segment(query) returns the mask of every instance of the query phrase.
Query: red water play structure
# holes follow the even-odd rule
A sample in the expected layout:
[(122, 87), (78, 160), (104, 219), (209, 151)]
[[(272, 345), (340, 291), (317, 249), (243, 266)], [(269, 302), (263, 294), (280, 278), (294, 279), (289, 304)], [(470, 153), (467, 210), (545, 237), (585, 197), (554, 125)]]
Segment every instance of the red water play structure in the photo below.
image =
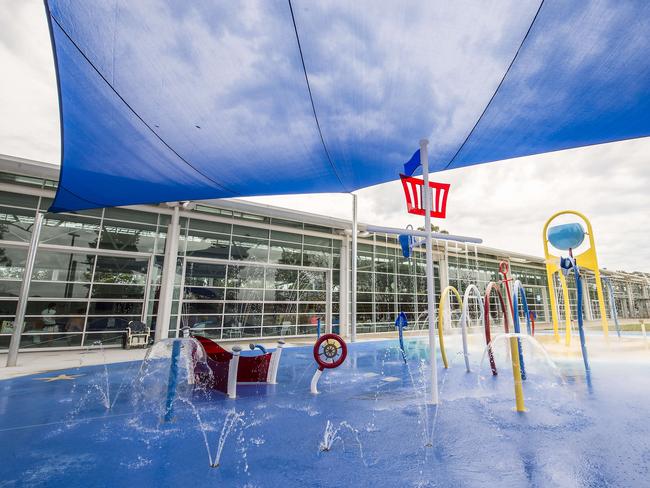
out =
[(261, 383), (276, 384), (277, 372), (284, 341), (278, 341), (278, 347), (272, 352), (259, 354), (251, 356), (242, 356), (240, 347), (234, 346), (231, 353), (217, 343), (210, 339), (199, 335), (192, 335), (203, 347), (206, 354), (206, 360), (209, 370), (195, 368), (195, 374), (196, 382), (208, 388), (217, 390), (227, 394), (231, 399), (236, 397), (237, 384), (248, 384)]

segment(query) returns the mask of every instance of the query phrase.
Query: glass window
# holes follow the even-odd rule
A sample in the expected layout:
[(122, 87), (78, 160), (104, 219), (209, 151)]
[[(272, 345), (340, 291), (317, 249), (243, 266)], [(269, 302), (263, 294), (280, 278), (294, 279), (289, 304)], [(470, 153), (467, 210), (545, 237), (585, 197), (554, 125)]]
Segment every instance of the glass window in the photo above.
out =
[[(30, 285), (29, 296), (34, 297), (59, 298), (77, 298), (84, 299), (88, 297), (91, 284), (57, 282), (45, 281), (35, 281), (33, 280)], [(18, 292), (16, 290), (16, 297)]]
[(302, 243), (302, 235), (286, 232), (271, 230), (271, 239), (274, 240), (297, 243), (299, 244)]
[(20, 347), (25, 349), (32, 348), (61, 347), (77, 347), (81, 345), (82, 333), (59, 333), (51, 334), (45, 333), (33, 334), (23, 334), (21, 338)]
[(233, 225), (233, 235), (251, 237), (255, 237), (267, 239), (269, 238), (269, 230), (267, 229), (256, 227), (249, 227), (238, 225)]
[(283, 220), (284, 219), (273, 218), (271, 221), (273, 225), (279, 226), (282, 227), (287, 227), (301, 229), (303, 228), (303, 224), (302, 222)]
[(63, 245), (68, 246), (88, 248), (96, 248), (98, 241), (100, 225), (100, 221), (94, 218), (75, 215), (46, 214), (41, 231), (40, 242), (46, 244)]
[(231, 224), (195, 219), (190, 219), (189, 228), (192, 230), (206, 231), (206, 232), (223, 234), (230, 235), (232, 226)]
[(94, 256), (86, 254), (77, 254), (62, 252), (39, 250), (36, 257), (32, 278), (33, 280), (48, 281), (87, 282), (91, 281), (94, 262)]
[(307, 245), (312, 245), (324, 247), (328, 247), (328, 248), (332, 246), (332, 240), (328, 238), (305, 235), (304, 238), (304, 243)]
[(264, 288), (264, 268), (261, 266), (245, 266), (229, 265), (227, 269), (227, 285), (231, 288)]
[(228, 259), (230, 246), (230, 236), (223, 234), (215, 234), (202, 231), (190, 230), (186, 238), (181, 238), (186, 241), (186, 252), (187, 256), (205, 257), (219, 259)]
[(300, 265), (301, 263), (302, 254), (301, 245), (293, 243), (275, 241), (271, 241), (270, 254), (270, 262), (274, 264)]
[(192, 262), (188, 261), (186, 264), (185, 277), (185, 284), (192, 285), (212, 287), (224, 287), (226, 278), (226, 265), (219, 264)]
[(244, 260), (262, 262), (268, 262), (269, 244), (267, 239), (260, 239), (249, 237), (241, 237), (233, 236), (230, 256), (232, 260)]
[(313, 272), (301, 270), (299, 273), (299, 284), (300, 290), (325, 290), (325, 272)]
[(145, 287), (141, 285), (108, 284), (107, 284), (94, 284), (92, 287), (92, 298), (103, 299), (144, 299), (144, 293)]
[(86, 315), (87, 302), (83, 301), (60, 301), (54, 302), (43, 300), (34, 300), (30, 299), (26, 307), (26, 315), (31, 316), (43, 315), (44, 316), (50, 315), (54, 316), (81, 315)]
[(262, 301), (264, 294), (264, 290), (238, 289), (228, 289), (226, 292), (226, 300), (233, 301)]
[(298, 285), (298, 270), (293, 270), (277, 268), (267, 268), (266, 273), (266, 289), (272, 289), (287, 290), (296, 289)]
[(195, 286), (191, 287), (184, 287), (184, 300), (204, 300), (208, 301), (223, 300), (225, 296), (225, 290), (222, 288), (196, 287)]
[(0, 206), (0, 239), (12, 241), (29, 241), (31, 234), (31, 229), (34, 222), (35, 214), (35, 210), (26, 210), (2, 206)]
[(87, 322), (86, 331), (124, 331), (128, 326), (129, 322), (136, 320), (140, 320), (140, 316), (132, 316), (128, 317), (89, 317)]
[(183, 314), (190, 314), (194, 315), (198, 314), (205, 315), (218, 315), (223, 314), (224, 307), (224, 303), (198, 302), (184, 302), (182, 309)]
[(17, 304), (17, 300), (0, 300), (0, 316), (11, 316), (15, 315)]
[(328, 248), (323, 248), (305, 245), (303, 251), (303, 266), (327, 268), (331, 267), (331, 250)]
[(95, 274), (94, 281), (100, 283), (144, 284), (146, 283), (148, 260), (144, 258), (106, 256), (98, 256)]
[(146, 212), (135, 210), (113, 207), (109, 207), (105, 209), (104, 214), (105, 219), (113, 219), (133, 222), (137, 222), (155, 224), (157, 223), (158, 214), (154, 212)]
[(108, 249), (112, 250), (149, 253), (154, 251), (157, 232), (157, 227), (151, 225), (132, 223), (127, 223), (105, 219), (103, 225), (99, 247), (103, 249)]
[(36, 209), (38, 205), (38, 197), (25, 194), (13, 193), (8, 192), (0, 191), (0, 201), (4, 204), (14, 206), (27, 208), (32, 209)]
[[(26, 249), (4, 247), (0, 247), (0, 280), (21, 280), (23, 276), (26, 257), (27, 252)], [(2, 293), (2, 285), (0, 285), (0, 296)]]
[(90, 302), (88, 314), (91, 315), (141, 315), (143, 307), (143, 302), (137, 302), (107, 301), (94, 301)]
[(264, 298), (266, 302), (271, 301), (271, 302), (275, 301), (280, 302), (293, 301), (297, 301), (297, 291), (273, 290), (266, 290), (264, 293)]

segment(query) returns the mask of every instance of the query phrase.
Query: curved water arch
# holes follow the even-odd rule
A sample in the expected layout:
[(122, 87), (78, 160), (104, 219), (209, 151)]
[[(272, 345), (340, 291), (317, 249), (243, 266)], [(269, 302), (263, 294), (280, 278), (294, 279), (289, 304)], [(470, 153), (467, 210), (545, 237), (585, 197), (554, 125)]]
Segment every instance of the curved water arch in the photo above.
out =
[(483, 308), (484, 312), (484, 324), (486, 343), (488, 350), (488, 355), (492, 372), (493, 375), (497, 375), (497, 370), (492, 350), (490, 346), (491, 341), (490, 326), (490, 296), (493, 289), (496, 291), (504, 318), (504, 327), (505, 333), (509, 333), (508, 311), (500, 289), (498, 284), (494, 282), (489, 282), (486, 288)]
[(467, 372), (470, 372), (469, 358), (467, 340), (467, 324), (469, 313), (469, 298), (473, 291), (478, 299), (479, 306), (481, 313), (481, 322), (485, 325), (485, 313), (483, 301), (483, 298), (477, 286), (471, 283), (465, 290), (462, 302), (462, 311), (460, 323), (462, 332), (463, 352)]
[(451, 286), (448, 286), (442, 291), (438, 309), (438, 334), (439, 338), (441, 355), (445, 369), (449, 367), (445, 349), (443, 333), (444, 317), (444, 307), (447, 302), (447, 297), (450, 292), (454, 293), (458, 300), (462, 309), (463, 306), (463, 301), (461, 295), (455, 287)]

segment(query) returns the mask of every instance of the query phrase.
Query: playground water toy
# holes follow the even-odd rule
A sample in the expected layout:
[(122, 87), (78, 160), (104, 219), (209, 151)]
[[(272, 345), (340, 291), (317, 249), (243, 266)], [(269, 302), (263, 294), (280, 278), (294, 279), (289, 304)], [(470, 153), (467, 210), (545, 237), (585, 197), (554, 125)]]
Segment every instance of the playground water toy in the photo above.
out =
[(313, 356), (318, 365), (318, 368), (312, 378), (310, 385), (310, 390), (312, 394), (318, 394), (317, 384), (322, 374), (325, 369), (333, 369), (339, 367), (345, 360), (347, 356), (347, 346), (344, 340), (336, 334), (329, 333), (318, 338), (313, 348)]
[[(562, 251), (575, 250), (583, 244), (587, 235), (589, 248), (574, 256), (580, 268), (590, 270), (594, 275), (603, 333), (606, 339), (608, 335), (608, 324), (604, 296), (598, 262), (594, 234), (590, 221), (582, 213), (572, 210), (565, 210), (553, 214), (546, 222), (543, 228), (542, 235), (546, 266), (550, 305), (554, 336), (559, 342), (558, 311), (554, 282), (554, 278), (557, 274), (561, 286), (565, 313), (565, 344), (570, 346), (571, 334), (571, 315), (569, 305), (570, 301), (565, 275), (562, 271), (560, 256), (551, 253), (549, 249), (549, 243), (556, 249)], [(586, 231), (579, 222), (552, 226), (550, 224), (558, 217), (563, 215), (573, 215), (579, 217), (586, 226)], [(584, 292), (578, 285), (579, 293)], [(581, 308), (577, 314), (581, 316)]]
[(447, 298), (451, 292), (455, 295), (462, 310), (463, 308), (463, 300), (460, 294), (456, 288), (452, 286), (448, 286), (442, 291), (438, 309), (438, 333), (441, 355), (443, 362), (444, 368), (448, 370), (449, 366), (445, 348), (443, 331), (445, 319), (445, 312), (448, 308)]
[[(530, 313), (522, 284), (519, 280), (515, 280), (513, 287), (512, 299), (513, 325), (515, 334), (520, 334), (521, 332), (518, 301), (521, 300), (527, 324), (527, 331), (529, 335), (532, 335), (532, 330), (530, 317)], [(518, 353), (522, 380), (526, 380), (526, 373), (521, 341), (517, 338)]]
[[(583, 259), (589, 264), (595, 265), (596, 280), (599, 291), (598, 295), (603, 323), (603, 330), (607, 338), (607, 325), (600, 276), (598, 270), (591, 226), (587, 219), (579, 213), (571, 211), (557, 213), (549, 219), (544, 229), (544, 234), (549, 241), (545, 240), (545, 251), (548, 256), (547, 241), (557, 249), (569, 252), (567, 257), (560, 257), (556, 264), (547, 258), (547, 272), (553, 267), (557, 266), (565, 278), (573, 271), (575, 279), (577, 294), (577, 315), (581, 350), (588, 381), (590, 376), (590, 369), (585, 339), (583, 316), (583, 286), (580, 268), (578, 264), (578, 258)], [(554, 218), (563, 213), (572, 213), (581, 217), (588, 225), (590, 241), (590, 248), (578, 256), (573, 255), (573, 250), (583, 243), (586, 232), (580, 223), (565, 224), (548, 227), (548, 225)], [(567, 299), (565, 303), (568, 320), (570, 321), (570, 303)], [(553, 285), (549, 276), (549, 288)]]
[(395, 326), (398, 331), (399, 345), (402, 356), (405, 363), (407, 362), (405, 348), (403, 340), (403, 329), (408, 328), (408, 323), (406, 315), (404, 312), (400, 312), (397, 317), (395, 321)]
[(477, 300), (480, 312), (480, 320), (484, 329), (485, 327), (485, 310), (483, 302), (483, 298), (480, 293), (480, 291), (476, 285), (470, 284), (465, 290), (462, 301), (462, 311), (460, 323), (461, 331), (462, 335), (463, 353), (466, 369), (468, 373), (471, 372), (469, 360), (467, 333), (467, 324), (469, 320), (469, 302), (473, 295)]
[[(511, 318), (513, 325), (515, 334), (521, 333), (518, 317), (515, 322), (515, 316), (517, 312), (515, 305), (514, 298), (515, 292), (511, 291), (511, 284), (513, 281), (510, 272), (510, 268), (507, 261), (501, 261), (499, 265), (499, 271), (502, 276), (502, 282), (506, 290)], [(521, 342), (517, 337), (517, 348), (519, 356), (519, 368), (521, 372), (521, 379), (524, 380), (526, 379), (523, 355)], [(526, 306), (526, 312), (528, 313), (527, 304)], [(523, 300), (525, 301), (525, 295)]]
[(569, 257), (565, 258), (561, 258), (560, 267), (563, 273), (568, 274), (572, 269), (575, 276), (577, 292), (577, 304), (578, 326), (582, 356), (588, 380), (590, 375), (590, 369), (586, 345), (583, 320), (583, 300), (582, 279), (580, 274), (580, 270), (576, 262), (576, 260), (572, 255), (571, 248), (569, 248)]
[(276, 349), (270, 353), (262, 346), (254, 346), (250, 349), (259, 349), (262, 353), (251, 356), (242, 356), (240, 347), (236, 346), (229, 352), (211, 339), (196, 334), (192, 336), (199, 342), (206, 356), (206, 364), (208, 369), (197, 367), (195, 370), (196, 382), (201, 384), (205, 387), (226, 393), (229, 398), (234, 399), (237, 395), (237, 385), (258, 383), (277, 384), (277, 374), (284, 341), (278, 340)]
[(498, 374), (492, 351), (490, 345), (492, 341), (490, 329), (490, 299), (493, 291), (496, 293), (503, 316), (504, 326), (504, 331), (507, 335), (509, 332), (509, 318), (508, 309), (506, 305), (498, 283), (494, 282), (491, 282), (487, 285), (484, 297), (484, 318), (486, 347), (488, 347), (488, 355), (492, 372), (495, 377)]

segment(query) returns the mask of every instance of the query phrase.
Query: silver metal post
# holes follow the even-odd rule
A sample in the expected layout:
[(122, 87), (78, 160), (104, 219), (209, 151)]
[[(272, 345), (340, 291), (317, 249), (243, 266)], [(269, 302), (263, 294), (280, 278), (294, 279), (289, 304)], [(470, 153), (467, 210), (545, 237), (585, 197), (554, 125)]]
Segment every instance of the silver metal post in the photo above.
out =
[(357, 195), (352, 194), (353, 200), (352, 238), (351, 255), (351, 302), (350, 306), (351, 314), (350, 322), (351, 330), (350, 338), (351, 342), (356, 342), (357, 322), (357, 238), (358, 227), (357, 216)]
[(159, 303), (154, 340), (157, 342), (163, 339), (167, 338), (169, 331), (175, 279), (178, 250), (179, 232), (179, 219), (180, 205), (173, 206), (173, 212), (170, 223), (167, 230), (166, 245), (163, 268), (161, 279), (161, 283)]
[(9, 348), (7, 362), (7, 367), (12, 367), (17, 365), (17, 360), (20, 342), (24, 327), (25, 314), (29, 291), (37, 250), (43, 219), (43, 214), (37, 211), (34, 222), (30, 242), (26, 259), (25, 269), (21, 285), (14, 324), (14, 329)]
[(350, 335), (349, 318), (349, 309), (350, 269), (349, 265), (350, 257), (349, 237), (346, 235), (343, 239), (341, 248), (340, 267), (339, 304), (340, 302), (339, 315), (340, 335), (346, 339), (349, 339)]
[(423, 170), (423, 198), (425, 211), (426, 253), (426, 271), (427, 291), (429, 338), (429, 344), (431, 363), (430, 386), (431, 395), (430, 399), (430, 403), (436, 405), (439, 403), (438, 391), (437, 368), (436, 342), (435, 333), (435, 288), (433, 272), (432, 240), (431, 233), (431, 223), (432, 193), (429, 187), (429, 171), (427, 147), (429, 141), (423, 138), (420, 142), (420, 160)]

